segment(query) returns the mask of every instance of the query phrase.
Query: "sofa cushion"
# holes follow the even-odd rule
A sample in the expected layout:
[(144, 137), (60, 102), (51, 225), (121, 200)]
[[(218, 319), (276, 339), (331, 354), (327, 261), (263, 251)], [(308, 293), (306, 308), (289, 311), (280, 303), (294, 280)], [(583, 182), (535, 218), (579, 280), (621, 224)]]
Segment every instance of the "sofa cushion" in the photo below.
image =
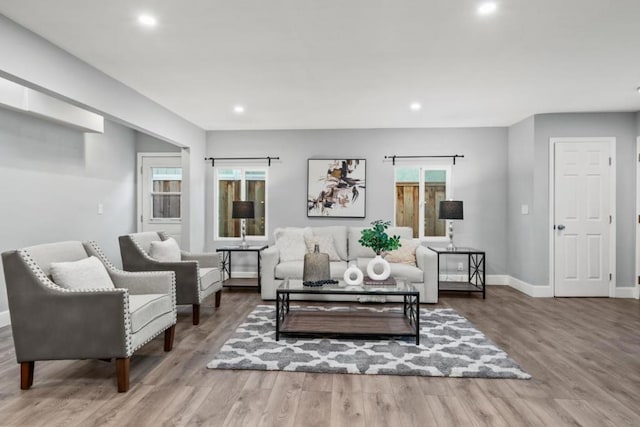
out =
[[(301, 279), (303, 278), (304, 261), (289, 261), (287, 262), (280, 262), (275, 269), (275, 278), (282, 279), (288, 278)], [(347, 263), (344, 261), (334, 261), (330, 263), (330, 274), (332, 279), (342, 279), (347, 267)]]
[(307, 252), (311, 253), (314, 252), (316, 243), (319, 247), (319, 252), (328, 254), (330, 261), (340, 261), (341, 259), (334, 245), (334, 241), (332, 235), (314, 235), (310, 237), (305, 237), (305, 241), (307, 249)]
[(324, 236), (328, 235), (332, 236), (333, 240), (334, 246), (341, 260), (347, 261), (348, 257), (347, 246), (347, 226), (327, 226), (325, 227), (312, 227), (311, 230), (313, 235), (320, 236)]
[(167, 294), (139, 294), (139, 295), (129, 295), (129, 307), (131, 323), (131, 329), (132, 333), (136, 333), (154, 320), (167, 313), (172, 312), (172, 302), (171, 297)]
[(280, 254), (280, 261), (300, 261), (304, 259), (304, 255), (307, 253), (307, 249), (305, 241), (305, 236), (312, 237), (311, 230), (308, 228), (280, 228), (273, 232), (276, 239), (275, 245), (278, 249)]
[(416, 249), (421, 244), (419, 240), (401, 238), (400, 241), (401, 246), (396, 250), (391, 251), (386, 254), (384, 258), (391, 263), (396, 263), (405, 264), (409, 265), (416, 266)]
[(50, 275), (50, 266), (52, 262), (68, 262), (81, 260), (89, 257), (82, 243), (78, 241), (65, 241), (38, 245), (24, 248), (23, 250), (30, 255), (39, 267), (43, 270), (46, 275)]
[(181, 255), (180, 248), (176, 240), (172, 238), (168, 238), (167, 240), (161, 241), (153, 241), (150, 243), (149, 256), (159, 261), (170, 262), (176, 262), (181, 260)]
[[(415, 266), (411, 266), (406, 264), (390, 263), (391, 271), (391, 276), (406, 277), (410, 281), (414, 283), (423, 283), (424, 279), (423, 271), (419, 268)], [(368, 263), (372, 258), (357, 258), (357, 266), (366, 274), (366, 268)]]
[(200, 280), (200, 286), (201, 290), (205, 290), (217, 282), (221, 281), (220, 268), (199, 268)]
[(100, 260), (96, 256), (91, 256), (80, 260), (69, 262), (52, 262), (50, 265), (50, 272), (53, 280), (58, 286), (69, 289), (85, 289), (114, 288), (114, 285), (106, 269)]

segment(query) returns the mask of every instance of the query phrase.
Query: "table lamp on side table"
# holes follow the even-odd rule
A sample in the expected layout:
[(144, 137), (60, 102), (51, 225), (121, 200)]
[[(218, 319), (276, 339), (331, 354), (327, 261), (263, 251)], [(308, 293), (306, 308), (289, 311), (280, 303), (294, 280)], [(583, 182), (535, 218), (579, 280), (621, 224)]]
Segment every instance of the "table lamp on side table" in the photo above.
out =
[(242, 241), (240, 247), (242, 248), (246, 248), (249, 246), (246, 242), (246, 219), (251, 219), (255, 218), (254, 203), (253, 201), (233, 201), (232, 210), (232, 219), (241, 219), (241, 229)]
[(453, 220), (463, 220), (463, 201), (458, 201), (448, 200), (446, 201), (440, 201), (439, 210), (439, 219), (448, 220), (449, 223), (448, 228), (448, 234), (450, 241), (447, 249), (452, 251), (456, 249), (456, 248), (453, 242)]

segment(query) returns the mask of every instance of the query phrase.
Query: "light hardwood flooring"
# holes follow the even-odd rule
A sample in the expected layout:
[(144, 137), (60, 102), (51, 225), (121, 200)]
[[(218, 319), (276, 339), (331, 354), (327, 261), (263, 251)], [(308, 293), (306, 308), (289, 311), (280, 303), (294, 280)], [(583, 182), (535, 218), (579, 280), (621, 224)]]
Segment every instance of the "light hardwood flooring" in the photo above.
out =
[(466, 317), (533, 376), (532, 380), (453, 379), (393, 376), (342, 375), (276, 372), (207, 370), (205, 365), (244, 318), (261, 300), (256, 291), (224, 289), (221, 308), (214, 310), (212, 297), (202, 306), (200, 326), (191, 326), (190, 311), (180, 309), (174, 347), (170, 353), (164, 353), (161, 336), (137, 352), (131, 360), (131, 390), (123, 394), (116, 393), (114, 364), (100, 361), (60, 361), (36, 362), (34, 386), (28, 391), (19, 390), (19, 367), (15, 360), (10, 328), (0, 328), (0, 426), (90, 426), (95, 425), (134, 426), (184, 425), (237, 426), (435, 426), (464, 425), (514, 426), (523, 425), (558, 426), (566, 425), (611, 426), (640, 425), (640, 303), (636, 300), (604, 299), (533, 299), (507, 287), (489, 287), (486, 301), (477, 296), (455, 295), (442, 297), (438, 306), (453, 308)]

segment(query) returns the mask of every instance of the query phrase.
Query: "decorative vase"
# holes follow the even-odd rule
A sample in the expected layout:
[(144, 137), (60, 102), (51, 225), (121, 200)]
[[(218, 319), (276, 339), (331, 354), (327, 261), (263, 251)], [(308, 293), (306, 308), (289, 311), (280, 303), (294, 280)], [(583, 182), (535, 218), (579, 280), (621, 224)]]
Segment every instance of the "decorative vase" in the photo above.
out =
[(320, 253), (318, 244), (315, 244), (313, 253), (308, 253), (304, 255), (303, 276), (303, 281), (307, 282), (316, 282), (331, 279), (330, 272), (329, 255), (326, 253)]
[(347, 285), (358, 285), (362, 284), (364, 276), (363, 273), (356, 265), (352, 263), (345, 272), (343, 277), (344, 281)]
[[(390, 275), (391, 269), (390, 264), (379, 254), (367, 264), (367, 273), (368, 277), (374, 280), (386, 280)], [(382, 268), (382, 273), (376, 273), (376, 267)]]

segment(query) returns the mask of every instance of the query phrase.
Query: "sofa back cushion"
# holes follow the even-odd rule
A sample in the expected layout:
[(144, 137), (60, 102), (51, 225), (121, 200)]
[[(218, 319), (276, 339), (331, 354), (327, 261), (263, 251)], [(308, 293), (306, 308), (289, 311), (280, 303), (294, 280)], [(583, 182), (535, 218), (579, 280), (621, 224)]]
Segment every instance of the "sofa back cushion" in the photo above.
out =
[(279, 228), (274, 231), (275, 245), (279, 249), (280, 262), (295, 261), (299, 261), (304, 259), (304, 256), (307, 252), (305, 237), (311, 238), (312, 234), (310, 228), (303, 228), (290, 227), (286, 228)]
[(313, 235), (320, 236), (325, 236), (329, 235), (333, 238), (333, 242), (335, 249), (341, 260), (347, 261), (348, 258), (347, 245), (347, 226), (327, 226), (325, 227), (312, 227), (311, 230)]
[[(358, 242), (361, 237), (361, 231), (364, 229), (370, 227), (349, 227), (348, 238), (348, 242), (349, 260), (356, 260), (359, 258), (372, 258), (376, 255), (374, 251), (368, 247), (364, 247)], [(397, 235), (402, 238), (411, 239), (413, 238), (413, 231), (411, 227), (389, 227), (386, 232), (390, 236)]]
[(161, 241), (163, 240), (160, 235), (156, 232), (143, 232), (139, 233), (134, 233), (129, 235), (138, 245), (142, 247), (146, 254), (149, 254), (151, 245), (151, 242), (156, 241)]
[(388, 262), (393, 263), (408, 264), (406, 265), (416, 266), (416, 251), (418, 246), (420, 246), (420, 241), (417, 239), (411, 239), (401, 238), (400, 241), (401, 246), (396, 250), (390, 251), (386, 253), (385, 258)]
[(52, 262), (69, 262), (76, 261), (87, 258), (88, 255), (82, 243), (78, 241), (67, 241), (55, 243), (45, 244), (23, 248), (23, 250), (30, 255), (39, 267), (43, 270), (46, 275), (50, 275), (50, 266)]

